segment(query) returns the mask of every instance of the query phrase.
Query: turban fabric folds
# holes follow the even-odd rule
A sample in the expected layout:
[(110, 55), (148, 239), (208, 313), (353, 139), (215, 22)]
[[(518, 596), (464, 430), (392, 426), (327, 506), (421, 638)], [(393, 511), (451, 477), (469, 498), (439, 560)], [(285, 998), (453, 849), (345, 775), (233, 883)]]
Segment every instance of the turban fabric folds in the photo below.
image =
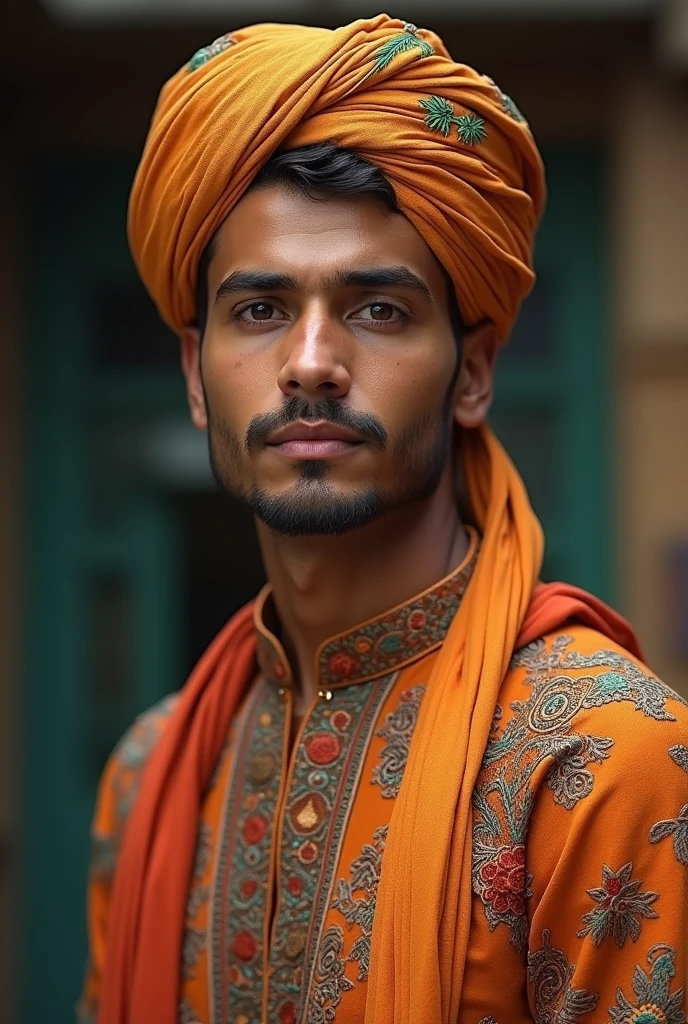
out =
[(182, 69), (163, 88), (132, 191), (129, 215), (129, 240), (140, 273), (164, 320), (177, 332), (194, 321), (196, 277), (201, 254), (214, 233), (274, 151), (328, 140), (377, 164), (392, 185), (401, 208), (453, 279), (464, 321), (469, 325), (491, 319), (505, 341), (523, 297), (534, 283), (531, 265), (533, 236), (544, 203), (544, 178), (540, 157), (529, 130), (514, 104), (491, 80), (464, 65), (453, 63), (438, 36), (382, 15), (333, 30), (288, 25), (258, 25), (228, 34)]
[[(489, 320), (506, 341), (521, 301), (532, 285), (533, 236), (544, 204), (544, 178), (538, 150), (518, 109), (489, 79), (451, 59), (439, 37), (382, 15), (334, 30), (263, 24), (231, 33), (199, 53), (163, 89), (133, 187), (129, 215), (129, 240), (138, 269), (164, 320), (177, 332), (195, 320), (196, 280), (201, 253), (274, 150), (330, 140), (377, 165), (393, 186), (399, 205), (452, 278), (463, 317), (468, 326)], [(540, 590), (533, 602), (543, 554), (543, 536), (520, 477), (487, 427), (462, 433), (462, 455), (468, 495), (483, 541), (475, 572), (429, 679), (387, 839), (373, 929), (365, 1024), (453, 1024), (458, 1018), (471, 915), (471, 796), (489, 735), (499, 689), (515, 647), (564, 622), (572, 614), (584, 619), (592, 601), (584, 595)], [(147, 766), (123, 842), (112, 897), (99, 1024), (175, 1024), (182, 931), (201, 797), (221, 750), (234, 710), (254, 675), (255, 638), (249, 610), (226, 627), (199, 664)], [(605, 612), (596, 610), (595, 626), (604, 628)]]

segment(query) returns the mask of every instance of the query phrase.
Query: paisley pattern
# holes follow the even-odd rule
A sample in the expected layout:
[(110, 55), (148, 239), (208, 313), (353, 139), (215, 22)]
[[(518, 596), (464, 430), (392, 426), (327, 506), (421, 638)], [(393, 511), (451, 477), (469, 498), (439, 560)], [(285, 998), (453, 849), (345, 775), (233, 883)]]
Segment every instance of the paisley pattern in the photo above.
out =
[(416, 725), (422, 697), (425, 690), (425, 686), (419, 685), (411, 689), (403, 691), (397, 709), (387, 716), (384, 726), (375, 735), (388, 741), (380, 755), (380, 762), (373, 770), (372, 783), (382, 787), (382, 796), (387, 799), (395, 799), (398, 795), (400, 786), (407, 760), (411, 739)]
[(597, 994), (573, 988), (571, 981), (575, 971), (575, 965), (569, 963), (568, 958), (562, 950), (553, 947), (549, 930), (545, 929), (542, 934), (542, 944), (540, 949), (528, 954), (528, 982), (532, 985), (536, 1024), (575, 1024), (581, 1016), (594, 1010), (598, 1001)]
[[(560, 636), (548, 646), (541, 640), (516, 653), (511, 666), (528, 670), (522, 685), (532, 688), (530, 698), (511, 703), (512, 716), (502, 728), (503, 708), (497, 709), (480, 776), (473, 795), (473, 889), (482, 902), (490, 930), (504, 923), (510, 930), (512, 944), (521, 951), (526, 948), (528, 929), (525, 905), (532, 895), (525, 857), (526, 836), (534, 795), (534, 776), (543, 764), (547, 767), (546, 782), (556, 803), (570, 811), (592, 792), (594, 780), (589, 764), (603, 764), (613, 748), (613, 738), (587, 734), (574, 729), (578, 713), (616, 701), (630, 701), (641, 714), (658, 721), (675, 722), (666, 702), (681, 700), (671, 690), (614, 651), (600, 650), (588, 656), (568, 649), (572, 637)], [(575, 670), (605, 669), (598, 675), (563, 674)], [(631, 914), (630, 935), (635, 931), (637, 910)]]

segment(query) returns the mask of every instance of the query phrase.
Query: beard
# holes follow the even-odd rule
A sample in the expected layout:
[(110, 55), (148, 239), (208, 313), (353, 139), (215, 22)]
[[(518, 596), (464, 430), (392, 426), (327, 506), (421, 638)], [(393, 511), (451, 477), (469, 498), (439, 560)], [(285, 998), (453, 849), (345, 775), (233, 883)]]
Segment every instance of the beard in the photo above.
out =
[(284, 536), (296, 537), (340, 535), (359, 529), (385, 514), (430, 497), (438, 487), (451, 450), (452, 432), (450, 407), (453, 385), (441, 409), (423, 415), (403, 429), (390, 450), (392, 483), (384, 488), (376, 481), (354, 493), (343, 493), (330, 481), (327, 461), (308, 460), (298, 463), (298, 479), (286, 493), (274, 494), (256, 484), (248, 487), (241, 483), (242, 456), (252, 454), (273, 430), (299, 420), (323, 420), (352, 429), (380, 451), (388, 450), (388, 439), (384, 425), (375, 417), (351, 410), (331, 398), (313, 404), (298, 398), (289, 399), (278, 412), (256, 417), (251, 421), (243, 444), (227, 422), (213, 414), (208, 406), (208, 439), (210, 463), (215, 480), (221, 489), (246, 504), (268, 528)]

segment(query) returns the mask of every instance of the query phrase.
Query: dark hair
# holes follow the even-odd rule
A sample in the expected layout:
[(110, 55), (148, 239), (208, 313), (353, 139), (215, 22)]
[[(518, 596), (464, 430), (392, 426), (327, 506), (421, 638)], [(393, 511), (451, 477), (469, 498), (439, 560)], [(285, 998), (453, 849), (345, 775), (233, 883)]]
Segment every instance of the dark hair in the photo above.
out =
[[(251, 184), (250, 189), (279, 185), (299, 192), (317, 202), (335, 195), (350, 195), (369, 196), (379, 199), (393, 212), (400, 212), (393, 187), (377, 166), (354, 153), (328, 142), (324, 142), (284, 151), (278, 150), (262, 168)], [(214, 251), (214, 238), (203, 251), (199, 265), (196, 289), (197, 320), (202, 336), (205, 330), (208, 313), (208, 270)], [(449, 318), (459, 352), (464, 330), (464, 325), (457, 301), (453, 282), (443, 266), (446, 281)]]

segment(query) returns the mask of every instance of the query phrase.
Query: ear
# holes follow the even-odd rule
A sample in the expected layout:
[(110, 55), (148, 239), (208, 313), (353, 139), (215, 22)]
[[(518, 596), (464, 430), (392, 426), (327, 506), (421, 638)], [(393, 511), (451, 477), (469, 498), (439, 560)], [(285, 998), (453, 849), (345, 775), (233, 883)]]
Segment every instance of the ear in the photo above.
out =
[(456, 387), (454, 399), (454, 421), (463, 428), (474, 428), (483, 423), (486, 418), (493, 399), (494, 383), (494, 374), (498, 345), (496, 329), (492, 323), (485, 322), (464, 333), (462, 341), (462, 365)]
[(207, 414), (201, 370), (201, 341), (200, 332), (197, 327), (185, 327), (181, 333), (180, 338), (180, 346), (181, 364), (186, 382), (187, 399), (193, 424), (199, 429), (203, 430), (207, 429)]

